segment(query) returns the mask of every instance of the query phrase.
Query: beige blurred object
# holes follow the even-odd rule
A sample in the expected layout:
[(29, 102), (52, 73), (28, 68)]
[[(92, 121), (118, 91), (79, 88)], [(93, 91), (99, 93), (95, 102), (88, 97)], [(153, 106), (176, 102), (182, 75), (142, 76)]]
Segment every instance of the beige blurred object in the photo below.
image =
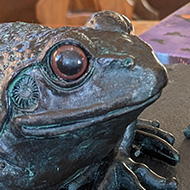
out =
[(147, 0), (134, 0), (134, 8), (133, 19), (138, 20), (158, 20), (159, 18), (159, 13), (156, 9), (151, 6)]
[(145, 32), (146, 31), (153, 27), (159, 23), (159, 21), (151, 20), (145, 21), (147, 20), (142, 20), (138, 21), (134, 20), (133, 19), (132, 24), (134, 28), (134, 34), (138, 36)]
[(37, 22), (36, 16), (35, 13), (35, 5), (37, 1), (38, 0), (0, 0), (0, 22), (11, 22), (18, 21), (33, 22)]
[(99, 1), (100, 9), (103, 10), (112, 10), (117, 12), (126, 16), (130, 19), (132, 19), (133, 9), (133, 0), (99, 0), (98, 3)]
[(129, 18), (131, 19), (132, 18), (133, 8), (133, 0), (90, 0), (92, 1), (86, 0), (39, 0), (36, 5), (36, 15), (39, 22), (39, 23), (50, 26), (55, 27), (55, 26), (76, 25), (83, 25), (88, 17), (93, 13), (97, 11), (106, 10), (112, 10), (125, 15)]

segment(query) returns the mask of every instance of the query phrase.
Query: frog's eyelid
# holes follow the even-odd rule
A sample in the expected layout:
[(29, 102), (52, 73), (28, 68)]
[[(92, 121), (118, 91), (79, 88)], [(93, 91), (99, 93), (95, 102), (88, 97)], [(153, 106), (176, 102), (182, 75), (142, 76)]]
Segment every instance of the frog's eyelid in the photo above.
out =
[[(84, 51), (87, 56), (88, 57), (92, 57), (93, 52), (91, 52), (91, 50), (92, 49), (93, 49), (94, 51), (95, 47), (92, 47), (94, 45), (91, 43), (89, 43), (88, 46), (91, 47), (91, 48), (91, 49), (89, 49), (87, 49), (85, 44), (83, 44), (83, 43), (71, 38), (68, 38), (68, 39), (61, 41), (57, 43), (52, 46), (47, 50), (47, 54), (53, 54), (51, 53), (55, 51), (54, 50), (63, 45), (73, 45), (80, 48)], [(45, 54), (44, 58), (46, 56)]]
[(128, 57), (133, 59), (134, 61), (135, 59), (135, 57), (133, 55), (129, 55)]

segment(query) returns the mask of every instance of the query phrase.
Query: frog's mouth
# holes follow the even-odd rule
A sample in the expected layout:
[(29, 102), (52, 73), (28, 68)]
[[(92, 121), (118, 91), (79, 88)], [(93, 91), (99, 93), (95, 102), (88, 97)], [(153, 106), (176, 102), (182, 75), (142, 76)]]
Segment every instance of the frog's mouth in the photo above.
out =
[(102, 123), (121, 116), (136, 110), (140, 110), (137, 115), (146, 107), (155, 101), (161, 96), (161, 91), (155, 95), (138, 104), (117, 109), (108, 111), (100, 111), (94, 110), (89, 112), (85, 109), (81, 111), (81, 109), (76, 111), (77, 110), (70, 110), (66, 112), (64, 111), (39, 114), (31, 115), (26, 115), (17, 117), (13, 119), (13, 125), (17, 131), (23, 135), (27, 138), (37, 137), (42, 138), (52, 138), (56, 137), (61, 136), (66, 133), (81, 129), (90, 126), (97, 125), (98, 123)]

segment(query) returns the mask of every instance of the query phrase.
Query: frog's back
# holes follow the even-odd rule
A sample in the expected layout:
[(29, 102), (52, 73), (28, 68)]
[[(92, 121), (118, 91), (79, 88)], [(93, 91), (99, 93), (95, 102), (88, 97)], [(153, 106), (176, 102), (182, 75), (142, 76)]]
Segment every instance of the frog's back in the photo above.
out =
[(20, 69), (21, 70), (29, 65), (34, 63), (37, 58), (42, 50), (42, 46), (43, 46), (41, 42), (46, 39), (48, 34), (51, 30), (51, 28), (45, 26), (37, 25), (39, 24), (34, 24), (19, 22), (13, 22), (11, 23), (4, 23), (0, 24), (0, 98), (0, 109), (2, 109), (2, 102), (4, 101), (1, 96), (3, 91), (7, 89), (6, 88), (13, 74)]
[[(1, 72), (5, 70), (8, 68), (10, 64), (14, 62), (15, 66), (18, 66), (24, 62), (28, 61), (30, 59), (38, 53), (39, 49), (37, 51), (37, 47), (31, 47), (36, 43), (40, 41), (40, 36), (44, 36), (44, 31), (49, 32), (48, 27), (41, 26), (41, 25), (25, 23), (21, 22), (15, 22), (13, 23), (4, 23), (0, 25), (0, 60), (1, 64), (0, 65), (0, 70)], [(36, 49), (36, 52), (33, 52), (34, 48)]]

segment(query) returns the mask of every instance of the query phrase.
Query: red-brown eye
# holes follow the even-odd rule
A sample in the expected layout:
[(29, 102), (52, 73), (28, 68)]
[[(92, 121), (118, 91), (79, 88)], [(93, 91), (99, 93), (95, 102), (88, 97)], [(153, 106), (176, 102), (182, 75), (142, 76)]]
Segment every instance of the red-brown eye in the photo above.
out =
[(68, 80), (73, 80), (78, 78), (83, 75), (83, 74), (87, 68), (87, 58), (84, 51), (80, 48), (73, 45), (63, 45), (59, 47), (58, 47), (54, 53), (53, 52), (52, 61), (52, 66), (53, 70), (57, 75), (63, 79)]

